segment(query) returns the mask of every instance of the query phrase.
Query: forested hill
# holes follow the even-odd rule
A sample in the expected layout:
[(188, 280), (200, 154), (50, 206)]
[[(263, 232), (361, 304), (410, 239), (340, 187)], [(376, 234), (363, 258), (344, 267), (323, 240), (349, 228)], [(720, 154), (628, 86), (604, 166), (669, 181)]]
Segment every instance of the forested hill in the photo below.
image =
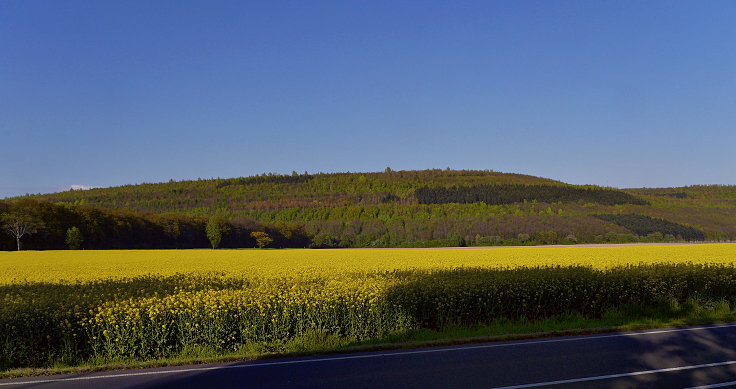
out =
[[(57, 193), (23, 197), (79, 208), (133, 212), (149, 218), (156, 215), (177, 215), (198, 220), (199, 225), (214, 214), (228, 220), (235, 226), (265, 229), (288, 225), (306, 234), (312, 247), (369, 247), (569, 243), (680, 240), (731, 240), (736, 238), (736, 186), (696, 186), (680, 188), (622, 190), (592, 186), (577, 186), (550, 179), (491, 171), (445, 170), (397, 171), (387, 170), (380, 173), (291, 174), (287, 175), (267, 174), (243, 178), (176, 181)], [(20, 199), (8, 199), (12, 204)]]
[(325, 174), (293, 173), (289, 175), (266, 174), (248, 177), (225, 179), (202, 179), (194, 181), (171, 181), (164, 183), (145, 184), (79, 191), (72, 191), (31, 197), (45, 200), (112, 209), (125, 209), (147, 212), (179, 212), (206, 216), (216, 212), (230, 216), (252, 216), (251, 210), (265, 210), (306, 207), (332, 207), (352, 205), (374, 205), (390, 202), (416, 204), (415, 190), (427, 186), (433, 187), (470, 186), (487, 184), (506, 185), (512, 184), (535, 185), (565, 185), (561, 182), (527, 175), (480, 171), (431, 170), (417, 171), (393, 171), (389, 170), (382, 173), (341, 173)]

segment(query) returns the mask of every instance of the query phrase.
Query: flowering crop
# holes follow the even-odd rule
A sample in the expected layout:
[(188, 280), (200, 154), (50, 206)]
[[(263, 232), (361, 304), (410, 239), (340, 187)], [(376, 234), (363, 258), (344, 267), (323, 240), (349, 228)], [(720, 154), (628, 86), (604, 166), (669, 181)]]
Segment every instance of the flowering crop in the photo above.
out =
[(414, 249), (266, 250), (135, 250), (12, 252), (0, 252), (0, 285), (22, 282), (83, 282), (114, 278), (118, 279), (152, 275), (166, 276), (195, 273), (199, 274), (214, 273), (230, 276), (243, 277), (259, 276), (274, 277), (298, 274), (313, 275), (337, 274), (358, 271), (367, 272), (403, 269), (446, 269), (458, 267), (518, 267), (583, 265), (601, 269), (630, 264), (647, 264), (679, 262), (708, 263), (731, 263), (736, 255), (736, 246), (730, 244), (655, 246), (575, 247), (555, 247), (436, 249)]
[(411, 328), (437, 328), (449, 324), (482, 324), (501, 317), (539, 318), (570, 312), (596, 316), (608, 308), (630, 303), (652, 304), (667, 298), (681, 300), (696, 295), (707, 299), (736, 299), (736, 246), (725, 244), (670, 246), (408, 250), (230, 250), (67, 251), (0, 253), (0, 367), (41, 366), (60, 360), (71, 364), (92, 357), (108, 359), (146, 359), (167, 357), (189, 347), (204, 347), (220, 351), (234, 351), (246, 345), (278, 345), (314, 331), (360, 341)]

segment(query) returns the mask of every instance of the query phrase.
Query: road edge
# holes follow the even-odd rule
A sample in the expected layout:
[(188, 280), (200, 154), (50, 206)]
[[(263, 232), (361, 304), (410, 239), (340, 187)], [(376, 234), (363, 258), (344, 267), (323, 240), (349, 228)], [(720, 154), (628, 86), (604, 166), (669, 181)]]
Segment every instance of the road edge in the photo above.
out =
[(179, 366), (199, 365), (236, 362), (243, 362), (283, 358), (288, 358), (381, 351), (458, 345), (560, 337), (659, 329), (718, 324), (731, 324), (731, 322), (720, 320), (681, 320), (665, 323), (636, 323), (618, 326), (594, 327), (530, 333), (483, 336), (438, 339), (406, 342), (372, 344), (301, 352), (271, 353), (266, 353), (254, 355), (228, 355), (216, 357), (176, 359), (171, 359), (99, 365), (84, 365), (71, 367), (51, 368), (37, 368), (17, 369), (0, 372), (0, 379), (8, 379), (28, 377), (91, 373), (96, 372)]

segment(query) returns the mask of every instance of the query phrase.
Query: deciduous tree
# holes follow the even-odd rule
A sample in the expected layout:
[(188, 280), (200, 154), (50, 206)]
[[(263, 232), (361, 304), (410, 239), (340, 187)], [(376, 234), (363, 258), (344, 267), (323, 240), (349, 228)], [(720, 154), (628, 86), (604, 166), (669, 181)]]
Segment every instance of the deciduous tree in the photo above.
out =
[(213, 249), (218, 248), (222, 240), (222, 236), (225, 228), (224, 221), (217, 217), (213, 217), (208, 220), (206, 227), (206, 233), (207, 237), (211, 244)]
[(15, 238), (17, 245), (17, 250), (21, 251), (21, 237), (35, 233), (43, 227), (43, 223), (39, 220), (28, 214), (23, 212), (13, 212), (15, 213), (4, 214), (0, 217), (0, 221), (2, 225), (3, 230)]
[(76, 250), (80, 249), (83, 242), (83, 237), (81, 231), (76, 227), (72, 227), (67, 230), (66, 235), (65, 243), (66, 243), (70, 250)]
[(256, 244), (257, 244), (259, 248), (263, 248), (273, 242), (273, 240), (268, 234), (268, 233), (260, 231), (253, 231), (255, 232), (251, 232), (250, 236), (256, 240)]

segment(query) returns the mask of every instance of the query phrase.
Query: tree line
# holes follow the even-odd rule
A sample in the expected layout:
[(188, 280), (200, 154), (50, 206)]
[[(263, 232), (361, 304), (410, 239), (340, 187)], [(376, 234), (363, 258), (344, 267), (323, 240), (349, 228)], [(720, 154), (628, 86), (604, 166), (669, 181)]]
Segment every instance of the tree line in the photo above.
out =
[[(616, 243), (650, 241), (703, 240), (707, 236), (700, 230), (662, 219), (626, 214), (622, 215), (604, 214), (592, 216), (588, 215), (560, 214), (549, 206), (536, 213), (515, 213), (462, 216), (452, 214), (398, 215), (383, 219), (379, 213), (358, 219), (336, 220), (313, 220), (300, 223), (277, 221), (264, 223), (242, 218), (227, 219), (221, 216), (200, 217), (171, 214), (142, 214), (125, 211), (114, 211), (24, 199), (10, 203), (0, 201), (0, 214), (4, 214), (2, 224), (7, 231), (13, 220), (30, 221), (25, 236), (16, 236), (11, 233), (0, 235), (0, 250), (12, 250), (17, 248), (19, 241), (28, 249), (154, 249), (222, 247), (226, 248), (259, 247), (287, 248), (292, 247), (332, 248), (337, 247), (418, 247), (606, 243)], [(719, 235), (709, 239), (722, 239)]]
[(226, 248), (263, 247), (285, 248), (290, 247), (307, 247), (312, 242), (302, 225), (282, 223), (266, 224), (247, 219), (227, 219), (215, 216), (207, 218), (170, 214), (143, 214), (126, 211), (103, 210), (95, 208), (37, 201), (30, 198), (12, 202), (0, 201), (0, 213), (5, 234), (0, 235), (0, 250), (14, 250), (22, 247), (35, 250), (47, 250), (73, 248), (94, 249), (174, 249), (220, 247)]
[(227, 186), (236, 185), (273, 184), (302, 183), (309, 181), (315, 177), (307, 173), (301, 175), (293, 171), (292, 175), (264, 174), (256, 176), (219, 180), (215, 188), (222, 188)]

